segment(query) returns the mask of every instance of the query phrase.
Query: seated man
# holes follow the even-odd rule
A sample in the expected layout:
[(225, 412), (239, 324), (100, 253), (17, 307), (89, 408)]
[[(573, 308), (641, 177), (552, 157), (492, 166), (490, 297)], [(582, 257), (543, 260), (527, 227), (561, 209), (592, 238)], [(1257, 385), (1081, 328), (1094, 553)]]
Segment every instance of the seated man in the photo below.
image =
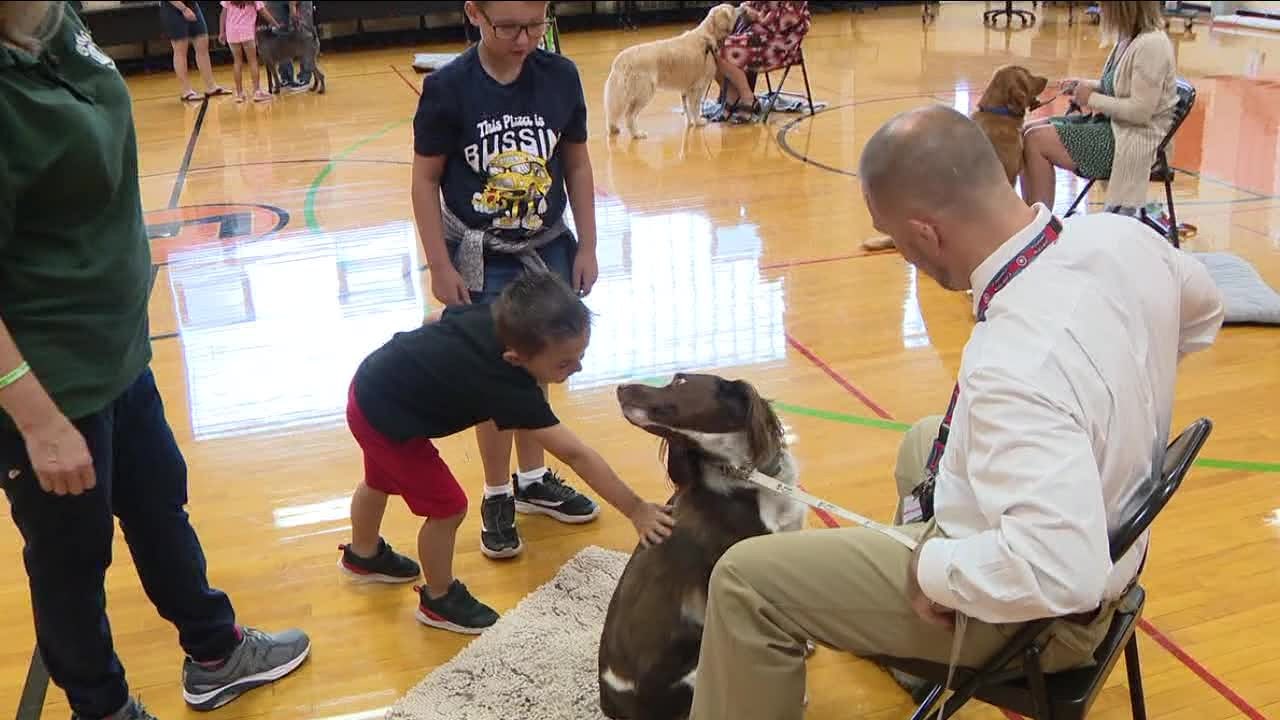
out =
[[(856, 527), (765, 536), (738, 543), (723, 556), (712, 576), (692, 717), (698, 720), (788, 720), (802, 717), (805, 640), (862, 656), (914, 657), (946, 664), (952, 648), (956, 612), (970, 619), (959, 651), (959, 665), (977, 667), (1006, 642), (1021, 622), (1061, 616), (1042, 661), (1049, 672), (1090, 664), (1122, 594), (1136, 576), (1147, 545), (1145, 536), (1115, 565), (1110, 559), (1108, 533), (1149, 474), (1154, 454), (1168, 442), (1177, 363), (1184, 354), (1211, 345), (1224, 318), (1221, 297), (1203, 266), (1134, 219), (1112, 214), (1081, 216), (1061, 225), (1042, 204), (1028, 207), (1008, 184), (992, 146), (968, 117), (942, 105), (897, 115), (875, 134), (864, 149), (859, 176), (876, 229), (892, 237), (906, 259), (951, 291), (973, 288), (977, 323), (964, 350), (947, 431), (939, 433), (940, 418), (913, 426), (899, 453), (897, 472), (902, 532), (923, 541), (915, 552), (873, 530)], [(911, 489), (926, 479), (923, 511), (934, 515), (923, 523)]]

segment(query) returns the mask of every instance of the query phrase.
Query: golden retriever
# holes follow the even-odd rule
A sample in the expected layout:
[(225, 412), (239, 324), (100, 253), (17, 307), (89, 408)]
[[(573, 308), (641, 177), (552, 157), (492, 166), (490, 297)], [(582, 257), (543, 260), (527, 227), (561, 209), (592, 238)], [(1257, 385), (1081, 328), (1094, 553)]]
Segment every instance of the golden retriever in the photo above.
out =
[(701, 113), (702, 98), (716, 75), (716, 55), (722, 42), (732, 31), (739, 12), (733, 5), (725, 3), (711, 8), (706, 17), (698, 26), (675, 37), (640, 44), (625, 49), (618, 54), (613, 63), (604, 88), (605, 123), (610, 135), (619, 133), (624, 125), (633, 138), (644, 138), (647, 134), (636, 127), (636, 116), (651, 100), (658, 88), (677, 90), (681, 93), (686, 120), (690, 126), (707, 124)]
[(1011, 186), (1015, 183), (1021, 170), (1023, 154), (1023, 127), (1026, 113), (1039, 107), (1038, 95), (1045, 90), (1049, 79), (1035, 75), (1025, 68), (1017, 65), (1006, 65), (997, 69), (978, 103), (978, 108), (970, 116), (989, 138), (1004, 168)]
[[(1042, 106), (1037, 96), (1047, 88), (1048, 79), (1035, 75), (1025, 68), (1017, 65), (1006, 65), (997, 69), (978, 103), (978, 108), (969, 116), (988, 137), (994, 147), (1011, 185), (1016, 182), (1021, 170), (1023, 155), (1023, 127), (1026, 112)], [(862, 248), (868, 251), (888, 250), (895, 246), (889, 236), (879, 236), (863, 241)]]

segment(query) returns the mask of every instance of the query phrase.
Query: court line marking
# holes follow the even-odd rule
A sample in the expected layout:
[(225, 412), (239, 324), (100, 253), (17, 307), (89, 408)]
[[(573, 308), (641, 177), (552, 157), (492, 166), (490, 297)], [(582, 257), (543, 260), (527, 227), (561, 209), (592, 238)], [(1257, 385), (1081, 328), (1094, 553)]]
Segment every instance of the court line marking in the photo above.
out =
[(47, 669), (43, 662), (37, 647), (33, 652), (28, 671), (19, 700), (16, 716), (16, 720), (39, 720), (42, 714), (50, 679)]
[(168, 209), (176, 208), (185, 185), (186, 177), (193, 155), (206, 115), (210, 99), (206, 96), (202, 101), (186, 147), (168, 203)]
[(788, 344), (819, 368), (833, 380), (883, 419), (892, 420), (891, 414), (880, 406), (865, 393), (855, 386), (846, 378), (824, 361), (815, 353), (797, 340), (789, 332), (785, 334)]
[[(1173, 640), (1148, 621), (1141, 620), (1139, 627), (1221, 696), (1256, 720), (1267, 720), (1253, 706), (1215, 675), (1203, 664), (1196, 660)], [(838, 377), (826, 362), (810, 351), (803, 354), (834, 379)], [(876, 404), (863, 402), (874, 411), (883, 412)], [(853, 393), (859, 400), (863, 400), (861, 393)], [(842, 385), (849, 389), (846, 381)], [(884, 419), (892, 420), (891, 416)]]
[(320, 231), (321, 227), (316, 215), (315, 208), (316, 200), (320, 187), (339, 162), (343, 161), (349, 155), (365, 145), (385, 135), (392, 130), (410, 123), (413, 119), (413, 116), (396, 121), (392, 121), (373, 133), (345, 147), (326, 163), (309, 185), (304, 201), (304, 215), (306, 227), (312, 231)]

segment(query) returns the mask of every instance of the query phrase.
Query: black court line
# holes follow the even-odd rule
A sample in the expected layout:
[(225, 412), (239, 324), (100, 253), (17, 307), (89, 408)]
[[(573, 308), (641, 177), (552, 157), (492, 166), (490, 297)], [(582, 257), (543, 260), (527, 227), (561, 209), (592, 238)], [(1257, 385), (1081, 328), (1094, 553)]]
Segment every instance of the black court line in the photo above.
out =
[(184, 155), (177, 173), (174, 186), (168, 204), (169, 210), (177, 207), (185, 182), (186, 177), (198, 138), (200, 134), (209, 103), (208, 97), (205, 97), (200, 106)]
[(17, 709), (16, 720), (40, 720), (49, 684), (49, 675), (37, 648), (33, 653)]

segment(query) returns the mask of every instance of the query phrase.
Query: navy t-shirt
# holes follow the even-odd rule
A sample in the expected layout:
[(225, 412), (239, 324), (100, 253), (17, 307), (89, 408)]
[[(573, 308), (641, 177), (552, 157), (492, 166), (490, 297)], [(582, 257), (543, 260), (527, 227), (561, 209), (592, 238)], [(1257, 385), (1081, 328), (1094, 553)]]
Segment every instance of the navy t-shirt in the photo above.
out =
[(414, 122), (415, 153), (424, 156), (447, 156), (441, 185), (444, 202), (469, 228), (482, 229), (515, 241), (561, 219), (566, 203), (561, 142), (583, 143), (587, 140), (586, 105), (577, 68), (569, 58), (538, 49), (527, 57), (518, 78), (508, 86), (498, 83), (482, 67), (476, 45), (425, 78)]

